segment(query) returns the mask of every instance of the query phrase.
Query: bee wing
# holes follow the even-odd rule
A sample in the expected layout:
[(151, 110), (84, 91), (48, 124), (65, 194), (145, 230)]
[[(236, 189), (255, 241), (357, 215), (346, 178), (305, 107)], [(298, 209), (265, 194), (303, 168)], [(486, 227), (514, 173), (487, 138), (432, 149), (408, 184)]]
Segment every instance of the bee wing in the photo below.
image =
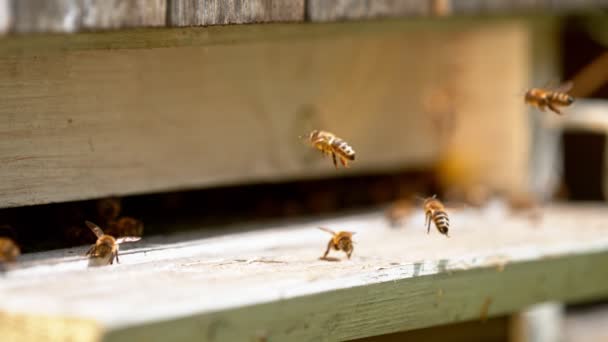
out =
[(556, 92), (567, 92), (571, 90), (573, 86), (573, 82), (571, 81), (567, 81), (565, 82), (557, 87), (556, 87), (553, 89), (552, 90)]
[(319, 229), (333, 235), (336, 235), (336, 233), (332, 230), (328, 228), (322, 227), (316, 227)]
[(465, 203), (447, 203), (449, 204), (445, 205), (445, 209), (450, 212), (456, 212), (463, 211), (470, 207)]
[(102, 229), (100, 227), (93, 223), (89, 221), (85, 221), (85, 223), (90, 230), (95, 234), (97, 238), (99, 238), (104, 235), (104, 233)]
[(135, 242), (141, 240), (141, 237), (129, 236), (125, 237), (122, 237), (116, 238), (116, 242), (119, 244), (126, 242)]
[(414, 206), (419, 206), (423, 204), (428, 197), (424, 197), (417, 194), (411, 195), (414, 202)]

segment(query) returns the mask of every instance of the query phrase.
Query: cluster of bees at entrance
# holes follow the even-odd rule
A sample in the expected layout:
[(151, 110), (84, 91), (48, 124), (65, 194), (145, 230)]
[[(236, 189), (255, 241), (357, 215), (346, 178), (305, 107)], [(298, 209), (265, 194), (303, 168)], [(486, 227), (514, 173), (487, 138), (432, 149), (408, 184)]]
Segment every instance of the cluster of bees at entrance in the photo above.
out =
[[(90, 221), (85, 221), (80, 224), (66, 225), (63, 230), (63, 239), (75, 244), (81, 244), (96, 241), (85, 254), (90, 258), (89, 266), (97, 266), (110, 265), (119, 261), (119, 247), (122, 243), (139, 241), (143, 233), (143, 222), (132, 217), (121, 215), (122, 208), (121, 199), (112, 197), (96, 200), (94, 213), (90, 214), (104, 229), (97, 224)], [(0, 237), (0, 271), (6, 263), (14, 262), (21, 253), (21, 249), (11, 237)], [(16, 236), (15, 229), (8, 225), (2, 225), (0, 230), (3, 235)], [(77, 211), (67, 210), (60, 213), (70, 218), (74, 217), (80, 218), (84, 213)]]
[[(96, 241), (86, 253), (95, 266), (112, 264), (119, 261), (119, 247), (122, 243), (139, 241), (143, 233), (143, 223), (131, 217), (119, 217), (121, 209), (120, 200), (115, 198), (98, 200), (97, 204), (98, 218), (103, 229), (98, 224), (85, 220), (84, 225), (94, 234)], [(319, 130), (314, 130), (307, 135), (302, 137), (310, 146), (319, 151), (325, 156), (331, 157), (332, 163), (337, 170), (340, 166), (349, 167), (349, 163), (355, 161), (356, 154), (354, 149), (349, 143), (330, 132)], [(557, 114), (563, 114), (559, 107), (569, 106), (574, 102), (574, 98), (566, 93), (572, 88), (572, 82), (568, 82), (553, 90), (537, 88), (529, 89), (524, 96), (524, 102), (544, 112), (548, 109)], [(433, 224), (439, 233), (449, 238), (450, 222), (448, 212), (440, 199), (435, 195), (422, 199), (422, 208), (425, 214), (425, 226), (428, 234)], [(321, 258), (326, 260), (330, 250), (343, 251), (349, 259), (354, 251), (354, 243), (352, 239), (355, 232), (343, 231), (336, 231), (323, 227), (318, 228), (332, 235)], [(19, 246), (10, 237), (0, 237), (0, 267), (6, 263), (15, 261), (21, 252)], [(403, 200), (397, 202), (387, 213), (387, 218), (392, 223), (409, 214), (413, 206), (410, 200)], [(87, 230), (81, 226), (75, 226), (67, 230), (68, 234), (76, 240), (82, 239)], [(513, 208), (530, 206), (526, 199), (514, 198), (511, 204)]]

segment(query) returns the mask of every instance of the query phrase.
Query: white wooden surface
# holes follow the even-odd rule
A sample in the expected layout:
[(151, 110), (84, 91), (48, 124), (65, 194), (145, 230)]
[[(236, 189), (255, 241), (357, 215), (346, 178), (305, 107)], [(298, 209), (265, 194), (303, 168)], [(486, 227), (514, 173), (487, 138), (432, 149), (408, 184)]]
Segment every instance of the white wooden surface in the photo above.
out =
[[(165, 237), (154, 236), (124, 247), (120, 265), (88, 269), (84, 253), (88, 247), (26, 255), (0, 279), (0, 314), (0, 333), (10, 331), (22, 338), (42, 329), (52, 330), (52, 324), (22, 324), (29, 316), (34, 323), (39, 316), (82, 318), (93, 331), (89, 335), (102, 334), (106, 340), (157, 339), (219, 341), (247, 340), (258, 334), (267, 335), (272, 340), (342, 340), (479, 318), (489, 297), (488, 316), (513, 312), (531, 304), (551, 300), (571, 301), (608, 296), (608, 272), (604, 266), (608, 259), (608, 213), (605, 207), (585, 208), (557, 207), (548, 209), (541, 224), (533, 227), (524, 217), (506, 217), (506, 211), (497, 203), (482, 212), (464, 211), (453, 213), (451, 239), (432, 231), (428, 236), (423, 226), (423, 215), (419, 211), (401, 229), (390, 229), (380, 214), (375, 212), (309, 222), (290, 222), (258, 225), (264, 230), (242, 231), (253, 227), (232, 227), (215, 237), (209, 232)], [(338, 253), (339, 263), (318, 260), (329, 238), (327, 234), (316, 229), (318, 225), (357, 232), (355, 252), (349, 262)], [(5, 319), (17, 314), (19, 319)]]

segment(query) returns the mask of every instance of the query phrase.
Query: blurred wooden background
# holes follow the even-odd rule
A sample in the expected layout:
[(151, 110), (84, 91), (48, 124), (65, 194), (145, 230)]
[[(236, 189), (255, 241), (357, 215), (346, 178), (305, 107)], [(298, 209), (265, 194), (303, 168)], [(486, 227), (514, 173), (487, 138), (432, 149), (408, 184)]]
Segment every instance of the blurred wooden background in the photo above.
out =
[[(8, 37), (0, 48), (0, 127), (6, 137), (0, 146), (2, 184), (0, 207), (4, 207), (240, 183), (287, 180), (357, 173), (382, 172), (433, 165), (442, 160), (447, 182), (485, 182), (502, 187), (525, 187), (529, 146), (527, 109), (516, 95), (528, 86), (534, 28), (524, 20), (508, 19), (471, 24), (446, 22), (434, 25), (396, 21), (303, 26), (299, 25), (240, 26), (202, 30), (178, 29), (39, 37)], [(297, 138), (315, 127), (332, 131), (350, 142), (357, 150), (357, 160), (350, 170), (336, 172), (331, 165)]]

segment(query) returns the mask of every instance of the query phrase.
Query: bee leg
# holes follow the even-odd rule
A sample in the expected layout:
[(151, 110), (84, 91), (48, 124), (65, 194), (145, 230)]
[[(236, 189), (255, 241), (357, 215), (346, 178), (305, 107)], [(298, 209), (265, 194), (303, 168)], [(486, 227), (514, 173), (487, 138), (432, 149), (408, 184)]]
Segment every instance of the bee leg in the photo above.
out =
[(562, 113), (558, 108), (550, 103), (548, 103), (548, 105), (549, 109), (556, 113), (556, 114), (561, 115)]
[(428, 220), (428, 213), (425, 212), (425, 220), (424, 224), (426, 227)]
[(338, 167), (335, 153), (332, 152), (331, 154), (332, 156), (333, 163), (336, 169), (338, 169)]
[(92, 254), (95, 248), (95, 245), (92, 245), (88, 250), (85, 255), (86, 256), (88, 256)]
[(340, 161), (341, 163), (344, 167), (348, 168), (347, 160), (345, 158), (341, 157), (340, 156)]
[(347, 258), (350, 259), (353, 251), (351, 248), (351, 250), (347, 252)]
[(426, 214), (426, 219), (425, 223), (427, 223), (427, 234), (431, 233), (430, 232), (431, 220), (431, 214), (429, 213)]
[(116, 260), (117, 264), (121, 263), (119, 261), (118, 253), (117, 251), (114, 255), (114, 257)]
[(328, 244), (325, 252), (322, 257), (322, 259), (325, 259), (327, 256), (332, 246), (333, 242), (331, 239)]

